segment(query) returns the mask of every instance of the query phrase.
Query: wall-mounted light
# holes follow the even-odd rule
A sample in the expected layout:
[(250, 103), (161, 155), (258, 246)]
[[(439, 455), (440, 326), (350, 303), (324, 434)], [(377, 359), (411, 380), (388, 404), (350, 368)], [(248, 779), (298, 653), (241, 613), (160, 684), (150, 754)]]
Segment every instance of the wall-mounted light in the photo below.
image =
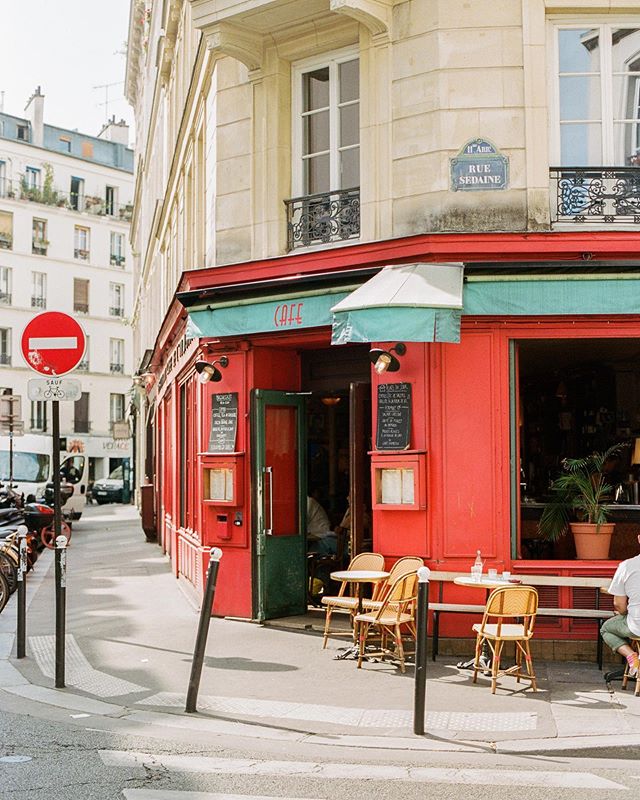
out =
[(376, 373), (381, 374), (385, 372), (393, 372), (398, 371), (400, 367), (400, 363), (396, 357), (391, 354), (394, 352), (399, 356), (404, 356), (406, 352), (406, 346), (402, 343), (397, 343), (395, 347), (391, 347), (388, 351), (376, 348), (370, 350), (369, 356), (371, 362), (374, 366)]
[(203, 360), (198, 360), (195, 364), (195, 369), (198, 374), (198, 381), (203, 384), (209, 382), (209, 381), (218, 382), (222, 379), (222, 374), (218, 368), (214, 365), (218, 364), (222, 368), (227, 368), (229, 361), (228, 357), (223, 355), (218, 359), (211, 362)]
[(328, 407), (333, 407), (340, 403), (341, 397), (336, 395), (327, 396), (321, 397), (322, 404)]

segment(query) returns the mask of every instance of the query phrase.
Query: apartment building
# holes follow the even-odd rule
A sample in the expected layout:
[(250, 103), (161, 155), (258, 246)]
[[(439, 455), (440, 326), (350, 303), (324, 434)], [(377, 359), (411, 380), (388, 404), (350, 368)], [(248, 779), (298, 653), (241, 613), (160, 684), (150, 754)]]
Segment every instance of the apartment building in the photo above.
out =
[[(520, 573), (607, 574), (633, 550), (640, 510), (631, 500), (619, 515), (610, 557), (595, 563), (577, 559), (569, 536), (555, 543), (540, 538), (537, 525), (548, 491), (566, 456), (579, 456), (640, 435), (639, 271), (640, 215), (640, 11), (627, 0), (605, 8), (596, 0), (525, 0), (484, 3), (452, 0), (169, 0), (165, 3), (132, 1), (126, 86), (139, 133), (132, 240), (135, 251), (134, 347), (146, 435), (140, 442), (146, 478), (153, 487), (156, 531), (180, 578), (200, 592), (210, 546), (222, 546), (225, 555), (216, 597), (216, 612), (261, 619), (303, 612), (306, 600), (305, 500), (309, 489), (322, 499), (333, 525), (350, 511), (349, 553), (373, 549), (389, 559), (413, 553), (442, 568), (466, 571), (479, 549), (490, 565)], [(565, 622), (561, 636), (595, 642), (595, 625)], [(620, 496), (627, 496), (634, 471), (630, 449), (620, 464)], [(540, 629), (548, 637), (558, 634), (554, 623)], [(461, 630), (456, 620), (448, 622), (447, 635)]]
[(131, 440), (113, 438), (113, 422), (126, 420), (130, 401), (133, 356), (130, 320), (132, 304), (132, 260), (128, 237), (133, 201), (133, 153), (128, 144), (128, 125), (112, 119), (96, 137), (45, 124), (44, 96), (39, 86), (27, 103), (23, 117), (0, 112), (0, 386), (21, 397), (24, 430), (33, 433), (51, 433), (50, 407), (45, 403), (27, 400), (27, 381), (35, 375), (23, 361), (19, 345), (24, 326), (36, 314), (50, 309), (71, 314), (82, 323), (88, 342), (84, 357), (74, 375), (82, 381), (82, 397), (76, 403), (61, 403), (61, 435), (90, 458), (90, 478), (102, 477), (131, 456)]

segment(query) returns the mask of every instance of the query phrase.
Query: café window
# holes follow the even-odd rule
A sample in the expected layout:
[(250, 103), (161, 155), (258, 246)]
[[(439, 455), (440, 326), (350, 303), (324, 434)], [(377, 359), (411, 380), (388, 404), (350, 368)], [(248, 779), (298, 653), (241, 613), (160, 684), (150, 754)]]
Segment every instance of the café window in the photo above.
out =
[(542, 536), (538, 527), (542, 511), (553, 496), (552, 483), (563, 471), (563, 459), (570, 458), (582, 459), (594, 453), (602, 453), (617, 443), (626, 443), (618, 457), (605, 463), (602, 474), (607, 487), (606, 498), (611, 510), (610, 520), (616, 523), (616, 531), (611, 541), (609, 558), (617, 561), (637, 554), (637, 533), (640, 522), (640, 459), (633, 454), (640, 454), (640, 345), (637, 339), (610, 339), (584, 338), (521, 340), (515, 343), (513, 364), (517, 366), (517, 388), (512, 409), (512, 430), (517, 456), (513, 461), (512, 472), (514, 502), (512, 520), (514, 557), (536, 560), (572, 560), (576, 559), (573, 537), (565, 534), (552, 543)]

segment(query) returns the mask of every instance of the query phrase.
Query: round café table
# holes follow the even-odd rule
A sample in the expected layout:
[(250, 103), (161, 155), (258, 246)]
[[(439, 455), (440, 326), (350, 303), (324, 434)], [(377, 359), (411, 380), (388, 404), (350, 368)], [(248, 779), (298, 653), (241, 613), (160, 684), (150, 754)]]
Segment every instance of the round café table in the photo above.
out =
[[(358, 602), (357, 610), (356, 614), (361, 614), (363, 609), (363, 600), (365, 584), (377, 584), (382, 582), (388, 578), (390, 573), (385, 571), (365, 570), (343, 570), (330, 573), (331, 579), (337, 582), (346, 582), (356, 585)], [(354, 640), (352, 646), (335, 658), (344, 659), (351, 657), (357, 658), (359, 649), (356, 637), (356, 627), (354, 624)]]
[[(492, 578), (482, 575), (480, 581), (470, 575), (466, 576), (459, 576), (454, 579), (454, 584), (477, 588), (484, 588), (486, 592), (485, 603), (488, 598), (491, 590), (498, 588), (521, 586), (520, 582), (513, 582), (503, 579), (499, 576)], [(480, 664), (483, 669), (489, 669), (491, 665), (491, 659), (488, 647), (485, 640), (483, 644), (482, 652), (480, 658)], [(469, 660), (460, 662), (455, 666), (460, 669), (471, 669), (474, 667), (475, 657)]]

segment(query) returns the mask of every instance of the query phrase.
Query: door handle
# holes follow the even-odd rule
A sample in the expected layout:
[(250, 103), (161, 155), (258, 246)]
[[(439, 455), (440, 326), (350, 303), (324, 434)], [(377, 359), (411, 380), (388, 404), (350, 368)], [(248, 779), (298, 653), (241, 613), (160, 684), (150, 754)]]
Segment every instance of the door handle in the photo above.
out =
[(265, 466), (263, 469), (263, 473), (269, 475), (269, 527), (265, 527), (265, 534), (270, 536), (273, 535), (273, 468), (269, 466)]

